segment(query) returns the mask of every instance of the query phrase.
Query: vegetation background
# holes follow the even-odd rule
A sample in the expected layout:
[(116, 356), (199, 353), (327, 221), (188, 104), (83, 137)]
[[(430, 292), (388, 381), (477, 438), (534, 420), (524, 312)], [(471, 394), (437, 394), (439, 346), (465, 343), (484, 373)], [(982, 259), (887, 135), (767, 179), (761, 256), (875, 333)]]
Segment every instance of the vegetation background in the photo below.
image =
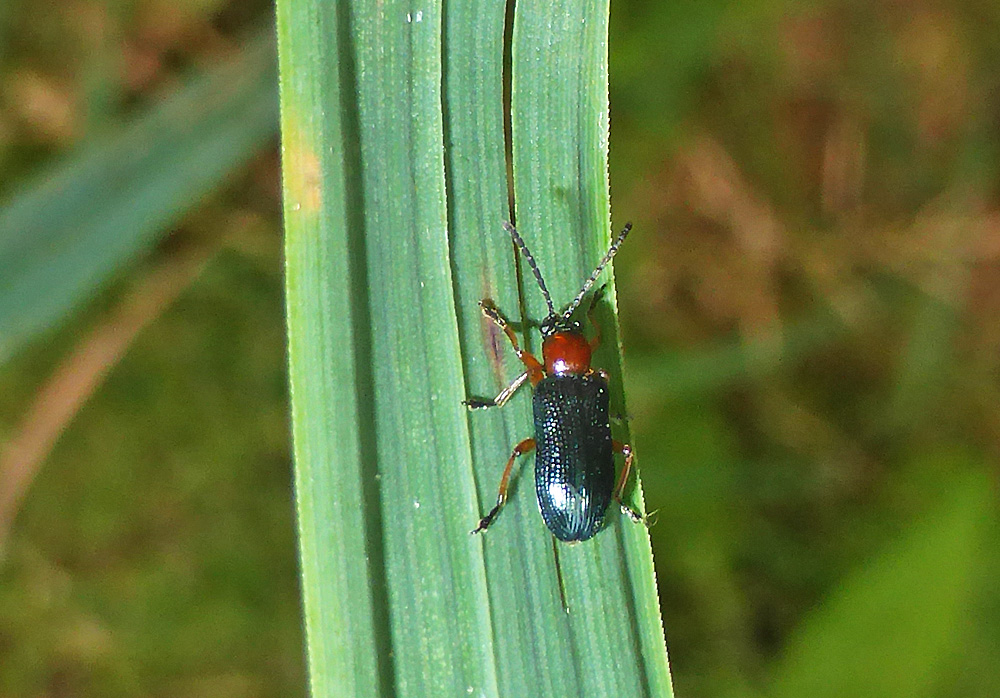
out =
[[(988, 2), (859, 3), (847, 0), (655, 3), (614, 0), (611, 26), (612, 196), (616, 227), (631, 218), (636, 228), (616, 263), (629, 404), (647, 502), (662, 509), (652, 536), (676, 692), (682, 696), (992, 696), (1000, 694), (996, 465), (1000, 440), (1000, 208), (1000, 8)], [(273, 86), (267, 39), (273, 10), (267, 2), (8, 0), (0, 12), (0, 318), (26, 306), (46, 322), (0, 325), (0, 696), (292, 696), (306, 692), (290, 484), (275, 96), (249, 82), (247, 103), (217, 123), (189, 104), (157, 116), (154, 110), (200, 75), (236, 70)], [(198, 152), (229, 164), (199, 190), (175, 191), (156, 172), (208, 173), (207, 160), (137, 162), (163, 206), (149, 233), (121, 251), (113, 278), (90, 293), (67, 266), (35, 280), (75, 309), (67, 318), (6, 282), (21, 266), (13, 225), (28, 211), (69, 229), (86, 221), (58, 219), (66, 193), (58, 188), (125, 136), (139, 154)], [(136, 176), (92, 195), (95, 211), (127, 212)], [(207, 122), (232, 149), (215, 151), (195, 139)], [(53, 232), (44, 249), (57, 261), (67, 248)]]

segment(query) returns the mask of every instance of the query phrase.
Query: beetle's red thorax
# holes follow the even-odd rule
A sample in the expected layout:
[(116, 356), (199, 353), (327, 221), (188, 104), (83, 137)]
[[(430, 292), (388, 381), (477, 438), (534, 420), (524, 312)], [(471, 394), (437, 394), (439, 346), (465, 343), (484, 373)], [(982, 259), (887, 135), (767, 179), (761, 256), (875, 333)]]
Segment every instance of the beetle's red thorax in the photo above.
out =
[(542, 351), (545, 369), (547, 374), (583, 374), (590, 370), (591, 354), (591, 346), (582, 334), (574, 332), (558, 332), (547, 337), (543, 340)]

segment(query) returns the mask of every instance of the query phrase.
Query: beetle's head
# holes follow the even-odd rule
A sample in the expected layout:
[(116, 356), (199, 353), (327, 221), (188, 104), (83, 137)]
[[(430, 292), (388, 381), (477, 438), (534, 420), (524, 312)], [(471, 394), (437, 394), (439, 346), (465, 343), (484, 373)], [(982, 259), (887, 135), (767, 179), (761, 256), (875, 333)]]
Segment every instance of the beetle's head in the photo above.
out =
[(559, 333), (566, 334), (582, 334), (582, 324), (578, 321), (566, 317), (562, 315), (550, 314), (541, 323), (539, 327), (543, 339)]
[(557, 312), (538, 266), (523, 240), (511, 223), (505, 222), (504, 227), (510, 235), (515, 245), (523, 255), (537, 282), (548, 308), (548, 315), (539, 326), (543, 339), (543, 357), (546, 370), (549, 374), (584, 373), (589, 370), (592, 347), (584, 337), (581, 322), (572, 319), (572, 315), (606, 266), (615, 255), (631, 228), (631, 223), (627, 224), (592, 273), (585, 281), (580, 291), (568, 306), (561, 313)]

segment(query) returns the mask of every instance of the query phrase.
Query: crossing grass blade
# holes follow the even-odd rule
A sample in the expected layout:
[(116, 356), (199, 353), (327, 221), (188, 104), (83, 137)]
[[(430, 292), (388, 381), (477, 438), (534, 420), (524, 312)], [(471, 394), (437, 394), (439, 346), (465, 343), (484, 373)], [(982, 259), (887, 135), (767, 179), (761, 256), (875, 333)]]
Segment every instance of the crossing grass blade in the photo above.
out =
[(0, 206), (0, 362), (77, 307), (129, 259), (148, 247), (175, 221), (274, 136), (277, 119), (273, 44), (270, 33), (250, 43), (236, 59), (198, 78), (122, 127), (87, 145), (61, 163), (39, 173)]
[[(579, 547), (555, 546), (533, 503), (530, 459), (525, 460), (507, 506), (488, 533), (471, 537), (468, 532), (493, 502), (502, 467), (513, 443), (530, 433), (529, 389), (501, 410), (468, 414), (460, 402), (467, 395), (492, 395), (519, 371), (504, 337), (479, 314), (476, 301), (488, 296), (515, 318), (520, 304), (514, 251), (500, 224), (509, 217), (503, 123), (504, 29), (508, 9), (503, 3), (466, 0), (428, 4), (344, 2), (336, 4), (290, 0), (278, 3), (285, 201), (290, 369), (305, 612), (313, 694), (370, 696), (513, 695), (665, 696), (670, 686), (646, 532), (613, 512), (608, 529)], [(606, 3), (519, 3), (513, 13), (514, 167), (519, 219), (558, 298), (569, 301), (608, 243)], [(617, 378), (620, 374), (612, 308), (603, 307), (607, 348), (600, 361)], [(525, 290), (529, 318), (539, 319), (538, 298)], [(558, 51), (544, 51), (555, 35)]]

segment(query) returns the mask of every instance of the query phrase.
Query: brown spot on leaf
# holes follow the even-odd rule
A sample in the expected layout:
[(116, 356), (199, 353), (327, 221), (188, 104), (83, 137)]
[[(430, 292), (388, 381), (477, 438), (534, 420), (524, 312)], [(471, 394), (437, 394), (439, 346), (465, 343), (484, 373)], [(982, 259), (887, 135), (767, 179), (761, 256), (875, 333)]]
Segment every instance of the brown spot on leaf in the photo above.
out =
[(322, 181), (320, 161), (308, 134), (299, 127), (293, 116), (285, 119), (283, 136), (284, 142), (283, 160), (284, 186), (287, 206), (293, 211), (308, 214), (314, 214), (319, 211), (323, 203), (322, 194)]

